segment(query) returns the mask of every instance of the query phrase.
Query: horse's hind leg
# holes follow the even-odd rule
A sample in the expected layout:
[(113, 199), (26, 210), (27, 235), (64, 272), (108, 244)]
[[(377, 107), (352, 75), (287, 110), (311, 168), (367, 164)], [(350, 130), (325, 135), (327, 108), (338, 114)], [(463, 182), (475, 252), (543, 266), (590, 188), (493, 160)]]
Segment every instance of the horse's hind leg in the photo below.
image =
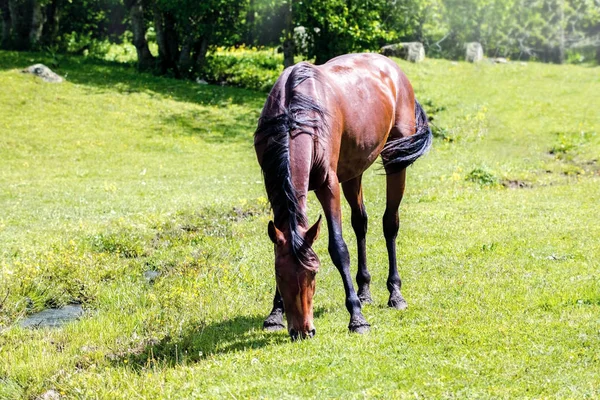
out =
[(388, 253), (389, 265), (389, 272), (387, 282), (387, 287), (390, 293), (390, 297), (388, 302), (388, 306), (402, 310), (407, 308), (407, 303), (400, 291), (402, 282), (398, 273), (396, 257), (396, 239), (399, 228), (399, 217), (398, 210), (404, 193), (406, 174), (406, 168), (402, 171), (392, 174), (386, 176), (386, 209), (383, 218), (383, 229)]
[(272, 310), (268, 316), (263, 323), (263, 329), (271, 331), (277, 331), (285, 328), (283, 321), (284, 307), (282, 299), (278, 289), (276, 287), (276, 292), (274, 297)]
[(358, 297), (362, 304), (372, 303), (371, 294), (369, 288), (371, 277), (368, 271), (366, 261), (366, 237), (368, 222), (368, 217), (364, 205), (362, 189), (362, 175), (342, 184), (342, 189), (351, 209), (351, 221), (357, 240), (358, 262), (358, 268), (356, 277), (356, 281), (358, 286)]

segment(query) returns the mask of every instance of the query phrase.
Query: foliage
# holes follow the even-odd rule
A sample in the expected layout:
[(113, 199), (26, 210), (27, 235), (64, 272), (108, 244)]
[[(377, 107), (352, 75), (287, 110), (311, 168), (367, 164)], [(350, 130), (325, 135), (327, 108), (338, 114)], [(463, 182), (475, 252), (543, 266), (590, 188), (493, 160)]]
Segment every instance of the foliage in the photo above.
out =
[(316, 0), (307, 0), (293, 4), (294, 20), (297, 25), (305, 26), (310, 40), (306, 57), (315, 59), (316, 64), (322, 63), (338, 55), (378, 48), (390, 38), (381, 21), (385, 3), (384, 0), (357, 1), (347, 0), (337, 0), (324, 2)]
[(177, 76), (192, 77), (204, 68), (206, 54), (210, 46), (217, 45), (229, 45), (240, 42), (242, 38), (238, 35), (244, 22), (241, 17), (247, 5), (247, 1), (217, 0), (204, 1), (200, 2), (192, 0), (186, 1), (176, 0), (154, 0), (155, 27), (159, 49), (159, 56), (163, 73), (171, 68)]
[[(86, 0), (70, 1), (64, 0), (60, 2), (59, 42), (64, 46), (69, 45), (69, 41), (70, 37), (75, 36), (85, 38), (89, 41), (96, 40), (106, 40), (110, 39), (114, 42), (119, 42), (126, 29), (126, 12), (122, 0)], [(83, 42), (79, 48), (70, 47), (67, 51), (74, 52), (80, 52), (88, 43)]]
[[(61, 52), (100, 55), (110, 52), (112, 44), (129, 43), (135, 44), (139, 69), (176, 77), (193, 79), (215, 73), (207, 70), (206, 55), (215, 47), (283, 45), (290, 64), (293, 47), (290, 43), (291, 34), (284, 40), (284, 29), (303, 28), (306, 42), (295, 45), (296, 54), (320, 64), (344, 52), (377, 51), (382, 45), (400, 41), (418, 41), (424, 43), (428, 57), (463, 58), (467, 41), (480, 41), (487, 56), (561, 63), (583, 63), (600, 62), (600, 5), (597, 0), (336, 0), (329, 1), (221, 0), (198, 1), (186, 0), (0, 0), (1, 47), (7, 49), (38, 49), (52, 48)], [(263, 87), (252, 77), (251, 87)], [(292, 4), (291, 21), (286, 17)]]
[(456, 59), (464, 55), (463, 44), (472, 41), (477, 41), (482, 43), (487, 54), (493, 57), (501, 56), (522, 59), (538, 58), (546, 61), (565, 62), (565, 54), (569, 49), (589, 46), (598, 48), (600, 44), (600, 37), (590, 31), (591, 26), (599, 27), (600, 5), (588, 0), (511, 0), (493, 1), (443, 0), (444, 4), (443, 21), (446, 26), (447, 37), (442, 54)]
[(210, 82), (246, 88), (265, 92), (269, 91), (283, 70), (282, 55), (273, 55), (273, 50), (266, 50), (246, 49), (242, 47), (228, 51), (224, 51), (220, 49), (210, 54), (206, 62), (206, 66), (202, 74), (205, 79)]
[(499, 179), (494, 176), (492, 172), (491, 172), (486, 168), (475, 168), (467, 174), (466, 179), (468, 181), (479, 184), (483, 186), (495, 186), (499, 184)]

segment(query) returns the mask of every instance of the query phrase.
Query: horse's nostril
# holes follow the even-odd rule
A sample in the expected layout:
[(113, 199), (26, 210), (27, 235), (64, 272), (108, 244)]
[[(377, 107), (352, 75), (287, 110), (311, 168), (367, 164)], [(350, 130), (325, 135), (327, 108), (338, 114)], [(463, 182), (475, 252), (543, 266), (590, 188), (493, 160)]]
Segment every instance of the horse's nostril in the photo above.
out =
[(316, 333), (316, 329), (313, 328), (313, 329), (308, 332), (308, 336), (312, 338), (313, 337), (314, 337)]

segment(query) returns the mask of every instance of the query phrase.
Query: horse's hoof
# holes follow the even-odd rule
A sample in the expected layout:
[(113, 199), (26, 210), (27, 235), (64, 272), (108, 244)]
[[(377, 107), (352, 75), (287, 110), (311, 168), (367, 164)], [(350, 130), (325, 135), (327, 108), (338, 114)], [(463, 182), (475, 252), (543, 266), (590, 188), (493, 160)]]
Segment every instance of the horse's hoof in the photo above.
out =
[(277, 331), (285, 329), (285, 325), (283, 323), (283, 319), (282, 314), (276, 313), (278, 314), (272, 314), (267, 317), (263, 323), (263, 329), (267, 331)]
[(362, 334), (366, 333), (370, 331), (370, 325), (366, 324), (368, 325), (357, 326), (359, 327), (352, 328), (349, 330), (353, 333)]
[(273, 332), (278, 331), (285, 329), (285, 326), (282, 324), (270, 324), (265, 321), (263, 324), (263, 329), (267, 331)]
[(373, 302), (368, 286), (364, 287), (359, 289), (358, 296), (360, 301), (362, 305), (374, 303)]
[(370, 329), (370, 325), (362, 315), (359, 315), (361, 316), (351, 319), (348, 329), (349, 328), (350, 332), (361, 334), (363, 334), (369, 331)]
[(396, 294), (391, 296), (388, 302), (388, 306), (392, 308), (394, 308), (398, 310), (405, 310), (409, 307), (406, 301), (401, 294)]

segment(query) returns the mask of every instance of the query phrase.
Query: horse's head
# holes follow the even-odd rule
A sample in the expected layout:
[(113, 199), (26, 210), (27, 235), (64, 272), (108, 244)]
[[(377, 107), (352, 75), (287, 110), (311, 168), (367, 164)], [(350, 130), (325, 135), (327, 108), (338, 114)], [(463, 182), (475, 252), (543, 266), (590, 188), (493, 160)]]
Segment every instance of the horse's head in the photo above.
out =
[(301, 248), (294, 250), (290, 231), (280, 231), (271, 220), (268, 226), (268, 233), (270, 238), (275, 245), (275, 269), (277, 286), (283, 300), (289, 334), (293, 340), (313, 337), (316, 333), (313, 322), (313, 297), (315, 290), (315, 277), (320, 265), (318, 257), (311, 248), (319, 233), (321, 221), (321, 216), (318, 221), (306, 231), (302, 230), (298, 233), (302, 236), (303, 243)]

